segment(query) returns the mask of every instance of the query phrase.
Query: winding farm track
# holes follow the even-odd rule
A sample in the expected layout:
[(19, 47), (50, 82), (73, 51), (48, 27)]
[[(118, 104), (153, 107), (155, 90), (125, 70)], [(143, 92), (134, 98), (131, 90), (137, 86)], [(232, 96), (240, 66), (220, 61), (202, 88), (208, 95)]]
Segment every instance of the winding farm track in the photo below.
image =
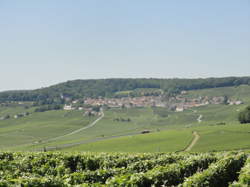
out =
[(192, 141), (184, 151), (190, 151), (197, 142), (199, 140), (200, 136), (197, 132), (198, 131), (194, 131), (193, 134), (194, 137)]
[[(62, 144), (57, 146), (51, 147), (46, 147), (46, 150), (50, 151), (53, 150), (61, 149), (75, 146), (85, 144), (92, 143), (104, 140), (115, 139), (115, 138), (126, 137), (136, 135), (142, 134), (140, 132), (136, 132), (134, 133), (130, 133), (121, 135), (113, 136), (106, 137), (102, 138), (96, 138), (94, 139), (86, 140), (79, 142), (66, 144)], [(44, 149), (38, 149), (38, 151), (42, 151)]]
[[(66, 134), (56, 137), (50, 139), (42, 140), (42, 141), (38, 143), (36, 142), (24, 144), (21, 144), (21, 146), (37, 145), (39, 145), (40, 143), (40, 145), (48, 143), (62, 138), (68, 136), (73, 135), (81, 131), (85, 130), (94, 126), (102, 119), (105, 115), (102, 109), (101, 110), (101, 116), (98, 118), (93, 122), (88, 125), (81, 128), (73, 131), (67, 134)], [(77, 145), (80, 143), (75, 143), (77, 144), (63, 144), (62, 147), (68, 147), (69, 145), (74, 146), (72, 145)]]
[(197, 120), (199, 123), (203, 121), (202, 120), (203, 115), (199, 115), (199, 118), (198, 116)]
[(63, 138), (67, 136), (73, 135), (81, 131), (85, 130), (94, 126), (102, 119), (105, 115), (102, 109), (101, 111), (101, 116), (98, 118), (93, 122), (88, 125), (76, 130), (64, 135), (56, 137), (43, 141), (43, 143), (44, 143), (56, 140)]

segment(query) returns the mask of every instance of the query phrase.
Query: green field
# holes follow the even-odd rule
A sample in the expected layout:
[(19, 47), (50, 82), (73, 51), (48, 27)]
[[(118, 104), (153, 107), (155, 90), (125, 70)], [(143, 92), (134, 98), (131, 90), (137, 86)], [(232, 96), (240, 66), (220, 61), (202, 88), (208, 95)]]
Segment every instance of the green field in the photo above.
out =
[(236, 124), (238, 125), (212, 126), (207, 126), (187, 128), (181, 128), (177, 130), (166, 130), (161, 132), (157, 132), (150, 134), (136, 135), (124, 137), (117, 138), (113, 138), (106, 140), (81, 145), (69, 148), (68, 150), (88, 151), (109, 152), (116, 152), (120, 151), (125, 152), (164, 152), (183, 151), (191, 141), (193, 137), (192, 135), (192, 131), (197, 131), (200, 136), (200, 138), (192, 149), (192, 151), (204, 152), (211, 151), (233, 150), (242, 149), (250, 149), (250, 125), (242, 125)]
[(28, 116), (17, 119), (12, 119), (4, 120), (0, 121), (0, 137), (1, 141), (0, 148), (3, 149), (14, 147), (21, 145), (32, 144), (53, 138), (62, 135), (66, 134), (70, 132), (88, 124), (96, 118), (92, 117), (92, 118), (83, 117), (80, 112), (76, 112), (54, 111), (47, 111), (49, 112), (37, 113), (33, 113)]
[(241, 125), (237, 124), (238, 125), (225, 125), (201, 127), (196, 129), (199, 133), (200, 134), (200, 138), (196, 145), (193, 147), (193, 151), (204, 151), (202, 152), (215, 150), (218, 151), (224, 150), (243, 149), (250, 149), (250, 126), (249, 124), (245, 124)]
[(99, 141), (94, 143), (84, 144), (80, 146), (73, 147), (67, 150), (73, 151), (74, 150), (82, 151), (115, 152), (152, 152), (171, 152), (180, 151), (184, 148), (191, 142), (192, 138), (192, 134), (190, 130), (182, 129), (180, 130), (168, 130), (160, 132), (156, 132), (151, 134), (147, 134), (133, 135), (124, 137), (116, 138), (112, 138), (108, 140)]
[[(192, 142), (193, 137), (192, 132), (195, 131), (201, 136), (190, 151), (206, 151), (223, 150), (250, 149), (250, 142), (248, 141), (250, 137), (250, 124), (241, 125), (237, 120), (238, 113), (250, 104), (249, 100), (250, 86), (218, 88), (190, 91), (184, 97), (215, 96), (226, 95), (230, 98), (235, 98), (243, 101), (244, 105), (209, 105), (192, 108), (183, 112), (174, 112), (164, 108), (151, 107), (145, 108), (134, 108), (126, 109), (118, 108), (105, 110), (103, 118), (90, 128), (71, 134), (74, 131), (87, 126), (100, 117), (90, 117), (84, 116), (82, 111), (62, 111), (64, 110), (41, 112), (34, 112), (35, 108), (31, 106), (27, 107), (20, 105), (0, 106), (0, 117), (9, 114), (12, 118), (0, 121), (0, 149), (5, 150), (29, 150), (33, 151), (47, 149), (88, 151), (135, 152), (163, 152), (182, 151)], [(13, 118), (14, 114), (29, 112), (30, 115), (16, 119)], [(140, 134), (145, 130), (151, 131), (149, 134)], [(196, 120), (201, 116), (201, 121)]]

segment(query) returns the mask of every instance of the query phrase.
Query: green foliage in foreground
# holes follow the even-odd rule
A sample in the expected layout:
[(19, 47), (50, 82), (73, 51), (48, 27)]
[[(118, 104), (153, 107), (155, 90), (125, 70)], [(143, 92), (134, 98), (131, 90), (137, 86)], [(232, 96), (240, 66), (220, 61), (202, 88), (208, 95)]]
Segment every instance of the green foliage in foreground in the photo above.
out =
[(208, 186), (212, 186), (210, 187), (217, 186), (224, 187), (228, 186), (228, 181), (232, 181), (237, 179), (238, 173), (236, 172), (240, 171), (241, 167), (243, 166), (246, 159), (246, 155), (242, 154), (244, 155), (231, 156), (223, 159), (215, 163), (210, 165), (210, 167), (206, 170), (202, 172), (199, 172), (189, 178), (186, 179), (183, 185), (184, 187), (195, 186), (203, 187)]
[(239, 181), (232, 184), (231, 186), (236, 187), (246, 186), (250, 186), (250, 157), (249, 157), (245, 164), (245, 166), (241, 169), (239, 177)]
[[(199, 186), (213, 186), (214, 181), (223, 181), (223, 186), (227, 186), (235, 180), (235, 184), (249, 184), (249, 159), (244, 166), (245, 161), (249, 153), (239, 152), (207, 153), (200, 154), (188, 153), (181, 153), (127, 154), (115, 153), (111, 154), (103, 153), (47, 153), (22, 153), (2, 152), (0, 155), (0, 186), (75, 186), (79, 185), (84, 186), (141, 186), (145, 187), (154, 185), (159, 186), (163, 185), (170, 186), (174, 185), (195, 186), (189, 181), (200, 181)], [(203, 178), (198, 176), (205, 176), (206, 180), (199, 180)], [(239, 180), (238, 179), (238, 173), (241, 169)]]

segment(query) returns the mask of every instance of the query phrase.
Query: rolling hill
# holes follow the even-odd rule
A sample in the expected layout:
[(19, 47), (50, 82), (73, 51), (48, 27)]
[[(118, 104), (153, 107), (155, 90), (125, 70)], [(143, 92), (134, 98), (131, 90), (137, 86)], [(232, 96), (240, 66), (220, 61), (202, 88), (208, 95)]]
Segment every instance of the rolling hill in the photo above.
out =
[[(78, 110), (64, 111), (66, 110), (53, 110), (42, 112), (35, 112), (37, 107), (28, 102), (12, 102), (0, 105), (0, 116), (10, 115), (10, 119), (0, 120), (0, 149), (5, 150), (29, 150), (33, 151), (48, 150), (77, 150), (81, 151), (140, 152), (157, 152), (162, 151), (166, 152), (179, 151), (183, 151), (192, 142), (193, 138), (192, 132), (197, 132), (200, 137), (196, 144), (192, 147), (191, 151), (203, 151), (249, 149), (250, 128), (249, 124), (240, 124), (238, 120), (238, 113), (250, 104), (249, 94), (250, 90), (250, 85), (241, 85), (239, 86), (229, 87), (211, 88), (196, 90), (191, 90), (181, 97), (187, 98), (212, 97), (226, 95), (231, 99), (239, 99), (244, 103), (239, 105), (215, 104), (210, 104), (197, 107), (189, 108), (181, 112), (172, 111), (167, 108), (159, 107), (105, 108), (103, 112), (104, 116), (89, 116), (84, 114), (84, 111)], [(29, 113), (29, 115), (18, 118), (14, 118), (15, 114)], [(148, 131), (148, 134), (142, 134), (143, 131)], [(90, 125), (97, 120), (99, 120), (93, 125)]]
[[(22, 91), (8, 91), (0, 93), (0, 102), (13, 101), (29, 101), (38, 102), (38, 104), (50, 104), (54, 103), (59, 104), (65, 103), (65, 98), (77, 99), (85, 97), (112, 97), (117, 96), (117, 93), (124, 91), (132, 91), (137, 90), (135, 93), (140, 95), (141, 92), (137, 89), (152, 89), (161, 90), (167, 94), (173, 94), (178, 93), (183, 90), (193, 90), (209, 88), (226, 87), (243, 85), (250, 85), (250, 77), (226, 77), (224, 78), (216, 78), (194, 79), (152, 79), (107, 79), (85, 80), (79, 80), (69, 81), (48, 87), (34, 90)], [(152, 94), (156, 94), (153, 91)]]

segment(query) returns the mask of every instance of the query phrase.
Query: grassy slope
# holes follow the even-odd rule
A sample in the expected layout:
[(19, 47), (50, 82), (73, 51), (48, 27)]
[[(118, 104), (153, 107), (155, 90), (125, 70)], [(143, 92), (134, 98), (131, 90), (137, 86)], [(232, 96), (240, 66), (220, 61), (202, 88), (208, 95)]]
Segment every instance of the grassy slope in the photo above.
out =
[(177, 130), (168, 130), (160, 132), (156, 132), (151, 134), (137, 135), (129, 136), (106, 140), (101, 141), (77, 146), (66, 149), (65, 150), (89, 151), (102, 152), (116, 152), (120, 151), (125, 152), (157, 152), (161, 151), (165, 152), (178, 151), (183, 150), (191, 141), (193, 137), (192, 135), (192, 131), (198, 131), (201, 137), (200, 138), (191, 151), (215, 151), (242, 149), (250, 149), (250, 125), (238, 125), (212, 126), (205, 126), (189, 128), (184, 128)]
[(241, 125), (237, 124), (238, 125), (229, 125), (213, 126), (209, 126), (201, 127), (194, 129), (198, 131), (201, 137), (200, 138), (196, 145), (193, 147), (193, 151), (210, 151), (215, 150), (219, 151), (223, 150), (242, 149), (250, 149), (250, 124), (245, 124)]
[[(96, 125), (91, 128), (85, 130), (71, 136), (68, 136), (53, 142), (41, 145), (40, 147), (47, 146), (57, 146), (63, 144), (73, 143), (85, 141), (87, 142), (91, 140), (91, 141), (95, 141), (96, 139), (104, 137), (104, 138), (114, 136), (119, 136), (119, 135), (132, 133), (139, 132), (144, 129), (151, 125), (148, 122), (154, 118), (154, 117), (150, 108), (141, 108), (137, 109), (128, 109), (130, 110), (124, 109), (113, 109), (105, 112), (105, 117)], [(116, 118), (120, 118), (120, 117), (125, 119), (130, 118), (132, 122), (119, 122), (113, 120)], [(31, 147), (33, 150), (34, 146)], [(39, 147), (40, 146), (36, 146), (34, 147)]]
[[(156, 114), (153, 110), (162, 110), (164, 109), (138, 108), (131, 109), (113, 109), (105, 112), (105, 117), (95, 126), (89, 129), (87, 129), (72, 136), (69, 136), (59, 140), (46, 144), (41, 145), (44, 146), (57, 146), (61, 144), (73, 143), (78, 142), (83, 142), (83, 143), (95, 141), (101, 138), (106, 139), (115, 136), (125, 135), (139, 133), (143, 130), (147, 129), (155, 132), (159, 130), (179, 129), (181, 127), (190, 124), (190, 123), (195, 124), (197, 123), (198, 114), (195, 114), (191, 111), (186, 111), (182, 113), (170, 112), (168, 117), (162, 117)], [(118, 122), (113, 120), (117, 118), (121, 118), (125, 119), (129, 118), (132, 120), (129, 122)], [(165, 108), (163, 112), (168, 112)]]
[[(190, 140), (191, 130), (197, 130), (201, 135), (200, 139), (193, 149), (198, 151), (209, 150), (220, 150), (234, 148), (247, 148), (250, 146), (248, 142), (249, 138), (248, 133), (238, 133), (221, 131), (228, 128), (231, 131), (248, 131), (248, 126), (238, 126), (237, 113), (250, 103), (249, 96), (250, 90), (250, 86), (239, 86), (241, 87), (220, 88), (192, 91), (188, 92), (187, 97), (194, 97), (206, 95), (213, 96), (228, 95), (229, 97), (238, 98), (244, 101), (244, 105), (237, 106), (219, 105), (211, 105), (196, 108), (182, 112), (171, 112), (161, 108), (144, 108), (122, 109), (113, 109), (105, 112), (105, 117), (95, 126), (73, 135), (46, 144), (24, 145), (22, 144), (33, 143), (39, 140), (45, 140), (68, 133), (90, 123), (94, 118), (83, 117), (81, 112), (52, 111), (41, 113), (33, 113), (29, 116), (23, 118), (0, 121), (0, 148), (4, 149), (23, 150), (32, 150), (46, 146), (58, 146), (65, 144), (80, 142), (86, 143), (121, 135), (139, 133), (144, 129), (148, 129), (154, 132), (160, 131), (160, 133), (155, 133), (130, 137), (117, 138), (89, 144), (85, 144), (75, 148), (79, 150), (104, 151), (108, 150), (113, 151), (119, 150), (124, 151), (156, 151), (160, 149), (160, 151), (176, 151), (184, 148)], [(26, 111), (23, 107), (10, 108), (0, 107), (0, 116), (8, 113), (12, 115)], [(113, 120), (116, 118), (130, 118), (132, 122), (118, 122)], [(196, 121), (199, 115), (203, 115), (201, 124)], [(227, 124), (222, 126), (210, 126), (223, 122)], [(186, 129), (187, 133), (184, 130), (176, 131), (173, 129)], [(170, 141), (164, 141), (166, 137), (170, 137)], [(31, 112), (34, 109), (26, 109)]]
[(12, 119), (14, 118), (8, 120), (0, 121), (0, 142), (1, 140), (0, 148), (5, 148), (9, 146), (19, 145), (22, 144), (33, 143), (40, 140), (44, 140), (65, 134), (86, 125), (90, 123), (89, 122), (94, 120), (94, 118), (83, 117), (81, 113), (77, 111), (72, 113), (70, 113), (63, 111), (47, 111), (49, 112), (38, 113), (34, 113), (29, 116), (17, 119)]
[(137, 135), (118, 138), (107, 140), (101, 141), (94, 143), (85, 144), (67, 149), (65, 150), (74, 150), (102, 152), (120, 152), (118, 151), (125, 152), (171, 152), (181, 150), (185, 148), (192, 139), (192, 135), (190, 130), (172, 130), (160, 132), (156, 132), (151, 134), (143, 134)]
[[(245, 104), (237, 106), (235, 105), (231, 106), (227, 105), (211, 105), (194, 108), (180, 113), (170, 112), (165, 109), (159, 108), (152, 109), (153, 117), (146, 122), (152, 125), (147, 128), (152, 129), (156, 128), (165, 129), (179, 129), (187, 126), (188, 132), (197, 130), (201, 136), (197, 144), (194, 146), (193, 151), (197, 151), (241, 149), (250, 149), (250, 144), (249, 140), (250, 136), (250, 125), (240, 125), (237, 119), (238, 112), (243, 109), (249, 104), (250, 100), (249, 101), (250, 86), (239, 86), (241, 87), (220, 88), (192, 91), (188, 93), (187, 97), (212, 96), (216, 96), (227, 95), (231, 98), (244, 100)], [(79, 150), (102, 151), (106, 150), (113, 151), (117, 150), (128, 151), (133, 151), (136, 149), (139, 151), (143, 151), (146, 140), (136, 144), (137, 141), (133, 141), (130, 137), (122, 137), (122, 138), (107, 140), (100, 142), (85, 144), (71, 149)], [(164, 151), (172, 150), (174, 146), (181, 137), (177, 133), (175, 142), (165, 142), (165, 147)], [(150, 140), (150, 137), (157, 139), (162, 143), (161, 134), (150, 134), (146, 137)], [(199, 115), (202, 115), (202, 122), (198, 124), (197, 119)], [(155, 151), (157, 149), (152, 150), (153, 144), (148, 144), (148, 150)], [(134, 140), (140, 139), (141, 135), (133, 136)], [(133, 116), (137, 113), (133, 111), (129, 116)], [(220, 127), (219, 123), (226, 123)], [(178, 151), (177, 146), (175, 150)], [(168, 143), (172, 145), (170, 147)], [(134, 146), (128, 146), (130, 145), (136, 145)]]

